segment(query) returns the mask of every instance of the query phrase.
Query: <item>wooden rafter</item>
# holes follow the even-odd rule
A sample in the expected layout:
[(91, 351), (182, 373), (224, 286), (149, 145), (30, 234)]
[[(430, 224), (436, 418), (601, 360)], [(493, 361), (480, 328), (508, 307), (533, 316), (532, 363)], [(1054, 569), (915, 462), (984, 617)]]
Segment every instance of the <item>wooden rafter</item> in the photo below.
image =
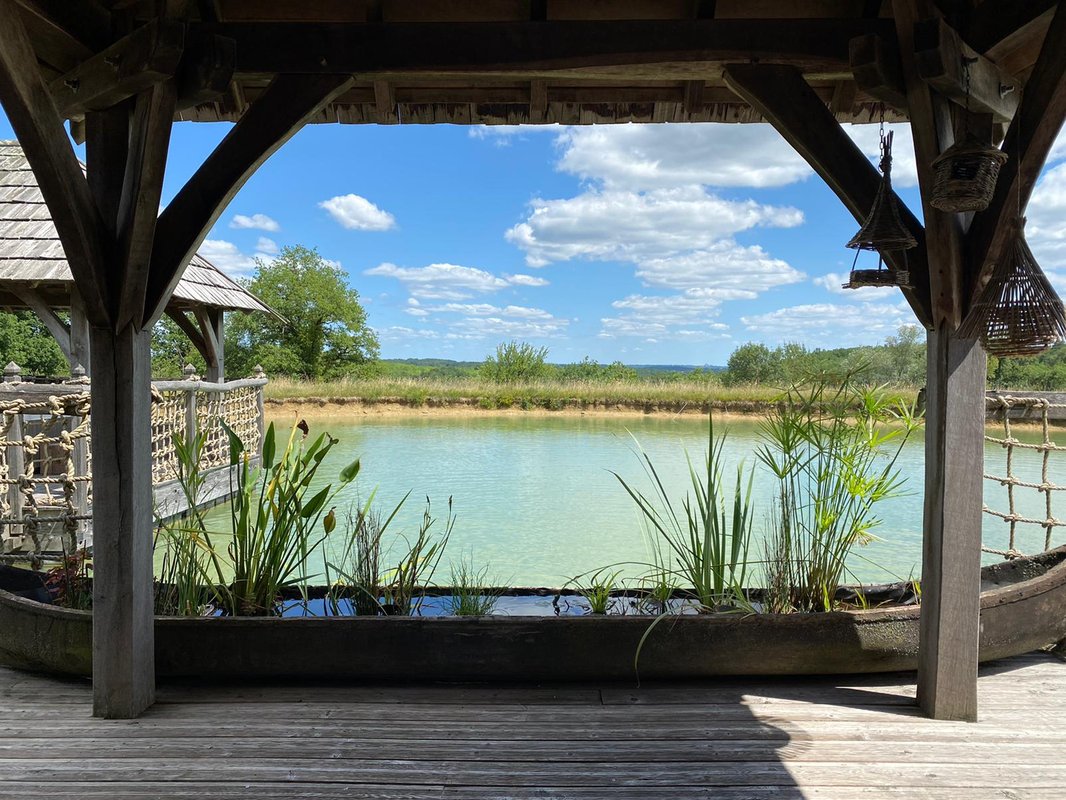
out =
[(106, 324), (106, 293), (96, 267), (103, 262), (103, 247), (99, 218), (83, 173), (63, 127), (50, 93), (41, 76), (33, 50), (12, 0), (0, 0), (0, 95), (0, 101), (31, 164), (57, 230), (63, 243), (68, 264), (87, 302), (87, 307), (95, 323)]
[(198, 323), (194, 323), (183, 310), (169, 307), (164, 311), (170, 319), (175, 322), (192, 343), (208, 365), (212, 363), (213, 353), (206, 334)]
[(67, 0), (14, 0), (24, 11), (39, 21), (49, 31), (49, 35), (58, 39), (77, 55), (86, 56), (104, 49), (111, 41), (112, 25), (110, 12), (95, 0), (81, 0), (74, 2)]
[(227, 91), (232, 80), (236, 59), (236, 43), (231, 39), (213, 35), (201, 39), (187, 38), (177, 77), (178, 93), (177, 109), (184, 109), (217, 99)]
[(903, 83), (899, 55), (894, 43), (890, 43), (880, 36), (873, 34), (854, 38), (849, 45), (849, 61), (854, 80), (858, 88), (905, 115), (907, 107), (906, 89)]
[(979, 53), (986, 54), (1001, 47), (1010, 47), (1013, 43), (1026, 37), (1030, 28), (1047, 23), (1059, 0), (984, 0), (964, 14), (960, 31), (965, 41)]
[(1036, 64), (1027, 84), (1016, 115), (1007, 132), (1002, 148), (1009, 156), (1000, 173), (993, 198), (988, 209), (975, 215), (967, 239), (967, 248), (971, 261), (979, 271), (973, 276), (968, 289), (975, 296), (986, 283), (993, 266), (1002, 255), (1008, 239), (1010, 224), (1020, 208), (1024, 211), (1052, 146), (1066, 118), (1066, 3), (1058, 7)]
[(177, 69), (184, 47), (184, 26), (177, 23), (165, 23), (153, 20), (53, 81), (50, 87), (61, 117), (69, 117), (83, 114), (88, 110), (107, 108), (161, 81), (171, 78)]
[[(754, 107), (811, 166), (837, 195), (857, 221), (862, 222), (872, 206), (881, 180), (878, 171), (838, 124), (823, 102), (807, 83), (798, 69), (785, 65), (730, 65), (725, 68), (723, 77), (730, 88)], [(904, 223), (919, 242), (918, 247), (907, 252), (906, 259), (898, 252), (886, 253), (885, 257), (894, 269), (909, 269), (915, 288), (903, 291), (919, 321), (928, 328), (931, 320), (924, 228), (915, 216), (901, 203)]]
[(183, 268), (228, 203), (255, 170), (311, 117), (351, 85), (352, 79), (350, 75), (284, 75), (276, 78), (264, 94), (259, 97), (169, 204), (159, 218), (153, 248), (143, 321), (146, 325), (157, 318), (179, 279)]
[(729, 20), (485, 22), (447, 25), (445, 36), (440, 24), (426, 23), (339, 26), (313, 23), (193, 23), (189, 30), (214, 33), (238, 40), (237, 73), (315, 73), (521, 71), (674, 62), (782, 59), (811, 64), (847, 65), (849, 40), (871, 32), (892, 39), (891, 20), (872, 19)]

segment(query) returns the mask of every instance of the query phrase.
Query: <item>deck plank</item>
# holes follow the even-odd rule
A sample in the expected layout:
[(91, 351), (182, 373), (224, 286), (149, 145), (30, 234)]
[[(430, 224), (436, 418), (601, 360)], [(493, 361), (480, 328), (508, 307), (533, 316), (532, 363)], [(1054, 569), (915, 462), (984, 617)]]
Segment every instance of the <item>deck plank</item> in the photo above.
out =
[(770, 679), (730, 679), (682, 683), (533, 686), (421, 685), (203, 685), (176, 681), (160, 686), (160, 702), (136, 721), (93, 720), (89, 682), (0, 669), (0, 800), (44, 796), (52, 798), (253, 798), (264, 800), (343, 797), (367, 800), (748, 800), (956, 800), (1058, 800), (1066, 781), (1066, 664), (1044, 653), (983, 666), (979, 686), (981, 723), (930, 722), (915, 710), (913, 674)]

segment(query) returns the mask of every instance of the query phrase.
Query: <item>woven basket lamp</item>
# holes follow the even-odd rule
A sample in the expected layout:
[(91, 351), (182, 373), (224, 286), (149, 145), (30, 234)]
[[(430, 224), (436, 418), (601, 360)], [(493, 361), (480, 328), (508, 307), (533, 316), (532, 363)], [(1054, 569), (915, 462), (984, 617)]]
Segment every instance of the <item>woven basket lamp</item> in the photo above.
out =
[[(848, 281), (842, 288), (859, 288), (869, 286), (895, 286), (906, 287), (910, 285), (909, 271), (905, 269), (898, 270), (885, 268), (882, 253), (892, 251), (905, 251), (916, 246), (917, 242), (903, 222), (898, 200), (892, 190), (891, 181), (891, 151), (893, 132), (889, 131), (883, 140), (881, 164), (882, 177), (871, 210), (860, 229), (845, 246), (857, 250)], [(861, 250), (877, 251), (879, 256), (877, 269), (855, 269)]]
[(1066, 314), (1063, 304), (1036, 261), (1024, 237), (1024, 219), (1018, 219), (1015, 224), (1011, 239), (1004, 256), (995, 266), (990, 279), (959, 330), (959, 335), (965, 338), (980, 338), (988, 354), (999, 356), (1027, 356), (1039, 354), (1066, 337)]
[(933, 207), (946, 212), (967, 212), (984, 210), (990, 205), (1000, 170), (1008, 157), (1002, 150), (985, 144), (973, 137), (969, 137), (949, 148), (933, 162), (934, 182), (930, 202)]

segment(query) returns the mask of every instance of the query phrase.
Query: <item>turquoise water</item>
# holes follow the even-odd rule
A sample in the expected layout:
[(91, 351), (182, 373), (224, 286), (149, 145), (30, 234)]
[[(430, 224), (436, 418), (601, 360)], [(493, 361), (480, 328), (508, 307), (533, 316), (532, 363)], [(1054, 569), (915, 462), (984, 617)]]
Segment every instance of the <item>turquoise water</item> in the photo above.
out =
[[(462, 416), (313, 419), (312, 427), (328, 431), (340, 441), (319, 472), (320, 485), (333, 480), (342, 466), (357, 456), (362, 460), (362, 474), (337, 499), (338, 520), (347, 506), (366, 499), (376, 489), (376, 507), (390, 511), (409, 490), (410, 497), (393, 524), (396, 532), (415, 532), (428, 496), (441, 528), (450, 496), (457, 522), (437, 582), (446, 582), (448, 559), (470, 554), (477, 565), (487, 565), (500, 585), (561, 586), (574, 575), (616, 563), (628, 575), (639, 575), (649, 558), (637, 509), (611, 471), (643, 490), (652, 491), (635, 453), (636, 442), (650, 455), (672, 496), (681, 499), (688, 485), (685, 451), (702, 460), (707, 438), (706, 420), (696, 417), (578, 417), (469, 415)], [(849, 568), (862, 581), (892, 580), (920, 575), (922, 513), (923, 447), (920, 432), (906, 447), (898, 464), (908, 479), (902, 496), (880, 503), (879, 541), (857, 549)], [(757, 423), (736, 421), (716, 427), (727, 430), (726, 463), (755, 467), (755, 531), (763, 529), (772, 504), (775, 483), (756, 461)], [(1020, 450), (1015, 454), (1015, 471), (1027, 479), (1039, 478), (1039, 458)], [(1007, 524), (986, 515), (985, 542), (1005, 548)], [(1021, 511), (1043, 517), (1043, 500), (1035, 491), (1018, 489)], [(1006, 490), (986, 480), (985, 503), (1006, 510)], [(986, 446), (986, 471), (1003, 473), (1004, 453), (997, 445)], [(1043, 550), (1043, 530), (1026, 525), (1030, 532), (1019, 541), (1022, 551)], [(752, 556), (761, 556), (762, 546), (756, 542)]]

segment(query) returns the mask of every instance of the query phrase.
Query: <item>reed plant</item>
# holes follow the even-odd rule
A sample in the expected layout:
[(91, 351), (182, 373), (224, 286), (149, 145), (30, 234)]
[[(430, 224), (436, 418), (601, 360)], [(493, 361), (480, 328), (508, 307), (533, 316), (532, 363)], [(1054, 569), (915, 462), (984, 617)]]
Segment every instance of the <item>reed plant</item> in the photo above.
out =
[(333, 552), (325, 565), (328, 589), (327, 604), (333, 614), (342, 614), (341, 601), (347, 599), (354, 614), (358, 616), (375, 616), (381, 611), (382, 577), (382, 544), (385, 533), (407, 498), (406, 495), (386, 518), (373, 507), (374, 492), (363, 506), (348, 506), (341, 547)]
[(574, 588), (587, 602), (590, 614), (597, 615), (605, 615), (610, 612), (614, 604), (614, 595), (619, 587), (619, 579), (621, 575), (621, 570), (612, 570), (610, 566), (602, 568), (582, 574), (570, 579), (566, 586)]
[(723, 451), (726, 437), (715, 433), (713, 418), (708, 416), (708, 445), (703, 461), (697, 467), (686, 452), (691, 489), (680, 502), (671, 498), (651, 458), (638, 446), (638, 457), (653, 489), (650, 495), (635, 488), (617, 473), (613, 473), (637, 505), (652, 543), (657, 573), (671, 572), (704, 612), (748, 607), (748, 601), (744, 588), (748, 570), (748, 560), (752, 537), (752, 470), (745, 477), (743, 464), (738, 465), (732, 490), (725, 478)]
[(831, 611), (837, 591), (847, 576), (848, 559), (854, 548), (872, 540), (881, 520), (876, 514), (877, 504), (900, 493), (903, 481), (896, 463), (907, 440), (920, 424), (914, 407), (891, 399), (881, 387), (862, 386), (850, 374), (838, 383), (819, 378), (790, 388), (770, 416), (761, 425), (762, 444), (756, 454), (777, 480), (778, 488), (766, 538), (765, 581), (765, 604), (768, 611)]
[(497, 605), (504, 590), (493, 585), (500, 582), (489, 579), (489, 566), (478, 567), (474, 565), (472, 554), (450, 564), (450, 581), (451, 585), (450, 606), (451, 613), (455, 616), (483, 616), (491, 614)]
[(427, 497), (422, 519), (416, 534), (412, 540), (400, 535), (405, 551), (395, 566), (383, 575), (382, 593), (388, 613), (401, 616), (418, 614), (423, 599), (422, 590), (431, 584), (435, 573), (454, 528), (455, 520), (452, 509), (452, 498), (448, 498), (448, 511), (440, 535), (436, 533), (435, 527), (438, 520), (431, 515), (431, 500)]

